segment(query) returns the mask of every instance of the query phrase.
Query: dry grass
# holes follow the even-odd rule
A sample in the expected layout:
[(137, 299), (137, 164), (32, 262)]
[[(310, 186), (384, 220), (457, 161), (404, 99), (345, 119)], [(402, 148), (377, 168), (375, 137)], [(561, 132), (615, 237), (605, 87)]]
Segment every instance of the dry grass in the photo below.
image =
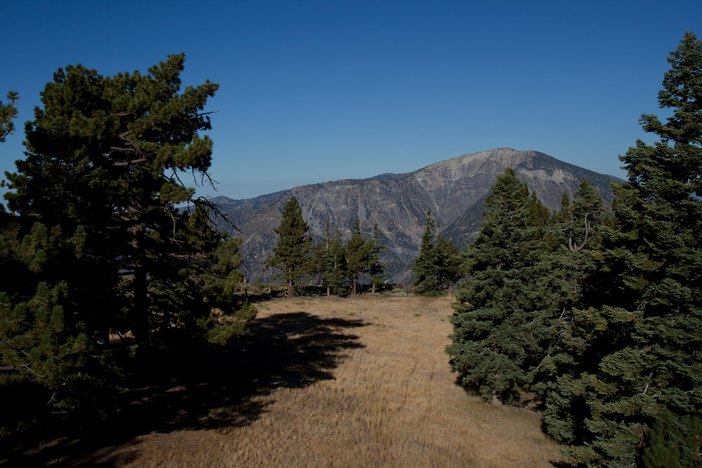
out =
[[(386, 297), (361, 297), (348, 299), (308, 299), (276, 300), (260, 304), (258, 321), (281, 317), (314, 316), (325, 321), (324, 334), (356, 345), (333, 348), (334, 366), (331, 378), (313, 378), (307, 366), (294, 385), (274, 381), (272, 391), (253, 397), (262, 409), (251, 421), (241, 425), (211, 429), (190, 429), (146, 434), (125, 445), (92, 455), (92, 462), (108, 461), (139, 466), (396, 466), (400, 467), (423, 466), (547, 466), (560, 459), (559, 447), (541, 434), (539, 415), (529, 411), (488, 404), (466, 393), (454, 383), (444, 350), (450, 331), (450, 298)], [(315, 340), (315, 334), (303, 329), (287, 331), (287, 339)], [(215, 411), (227, 412), (226, 406)], [(280, 355), (280, 361), (290, 356)]]

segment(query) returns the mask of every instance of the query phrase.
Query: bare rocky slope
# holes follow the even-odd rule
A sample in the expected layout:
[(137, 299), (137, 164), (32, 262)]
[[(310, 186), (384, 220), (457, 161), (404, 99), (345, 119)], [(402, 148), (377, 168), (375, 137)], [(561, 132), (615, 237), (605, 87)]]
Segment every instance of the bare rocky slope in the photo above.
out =
[(381, 236), (381, 242), (387, 249), (384, 260), (387, 266), (386, 276), (390, 282), (407, 282), (410, 278), (409, 269), (419, 250), (426, 214), (429, 209), (436, 220), (439, 233), (463, 248), (479, 229), (485, 199), (497, 176), (508, 167), (514, 168), (520, 180), (526, 183), (549, 209), (558, 211), (563, 193), (574, 194), (582, 179), (588, 179), (602, 194), (607, 203), (612, 199), (611, 183), (618, 179), (560, 161), (543, 153), (500, 148), (466, 155), (439, 162), (413, 172), (404, 174), (386, 174), (362, 180), (342, 180), (296, 187), (288, 190), (244, 200), (217, 197), (212, 199), (236, 228), (220, 219), (217, 223), (221, 230), (241, 237), (243, 241), (244, 271), (249, 280), (269, 278), (272, 272), (263, 265), (277, 239), (274, 230), (280, 222), (283, 204), (293, 195), (297, 197), (314, 239), (320, 239), (326, 221), (339, 228), (347, 239), (356, 217), (360, 219), (362, 230), (369, 232), (376, 223)]

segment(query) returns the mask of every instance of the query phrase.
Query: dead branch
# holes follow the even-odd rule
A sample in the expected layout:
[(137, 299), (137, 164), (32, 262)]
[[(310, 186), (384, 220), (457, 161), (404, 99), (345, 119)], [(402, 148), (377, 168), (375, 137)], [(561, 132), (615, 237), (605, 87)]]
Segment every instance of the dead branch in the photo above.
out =
[(586, 213), (584, 221), (585, 233), (582, 243), (578, 245), (576, 241), (574, 243), (572, 233), (569, 237), (569, 250), (573, 253), (579, 252), (584, 248), (588, 241), (591, 228), (588, 218), (589, 213)]
[(122, 167), (139, 164), (146, 162), (147, 162), (147, 158), (143, 157), (138, 159), (126, 161), (117, 161), (113, 162), (113, 166), (118, 167)]

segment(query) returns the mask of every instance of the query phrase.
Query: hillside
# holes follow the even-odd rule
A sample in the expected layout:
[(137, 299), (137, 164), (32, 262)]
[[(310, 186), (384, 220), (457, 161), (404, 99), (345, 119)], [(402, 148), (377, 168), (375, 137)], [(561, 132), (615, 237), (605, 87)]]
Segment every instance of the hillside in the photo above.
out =
[(565, 163), (542, 153), (501, 148), (462, 156), (433, 164), (413, 172), (404, 174), (385, 174), (366, 179), (354, 180), (342, 180), (296, 187), (292, 189), (241, 201), (219, 196), (213, 200), (227, 217), (240, 231), (220, 220), (218, 227), (234, 235), (240, 235), (244, 242), (244, 270), (249, 279), (264, 278), (271, 274), (262, 267), (276, 241), (274, 231), (279, 223), (283, 204), (292, 195), (297, 197), (313, 236), (320, 239), (326, 222), (339, 227), (344, 235), (349, 236), (354, 219), (360, 218), (362, 230), (369, 232), (374, 224), (378, 225), (382, 244), (388, 249), (383, 260), (387, 266), (387, 278), (394, 283), (409, 280), (408, 270), (417, 254), (424, 226), (425, 214), (429, 209), (436, 219), (438, 231), (461, 248), (467, 244), (479, 228), (485, 198), (497, 176), (508, 167), (514, 167), (519, 178), (529, 186), (549, 209), (558, 210), (563, 193), (574, 194), (581, 179), (589, 179), (609, 203), (612, 196), (610, 184), (617, 179)]

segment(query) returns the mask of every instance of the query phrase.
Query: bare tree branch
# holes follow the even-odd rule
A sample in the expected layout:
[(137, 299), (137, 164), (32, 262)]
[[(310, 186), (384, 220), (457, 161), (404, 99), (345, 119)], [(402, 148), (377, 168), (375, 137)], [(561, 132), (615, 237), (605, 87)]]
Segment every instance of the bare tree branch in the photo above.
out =
[(572, 233), (569, 237), (569, 250), (574, 253), (580, 252), (584, 248), (588, 241), (591, 228), (588, 218), (589, 213), (586, 213), (584, 221), (585, 233), (582, 243), (578, 245), (577, 242), (573, 242)]

